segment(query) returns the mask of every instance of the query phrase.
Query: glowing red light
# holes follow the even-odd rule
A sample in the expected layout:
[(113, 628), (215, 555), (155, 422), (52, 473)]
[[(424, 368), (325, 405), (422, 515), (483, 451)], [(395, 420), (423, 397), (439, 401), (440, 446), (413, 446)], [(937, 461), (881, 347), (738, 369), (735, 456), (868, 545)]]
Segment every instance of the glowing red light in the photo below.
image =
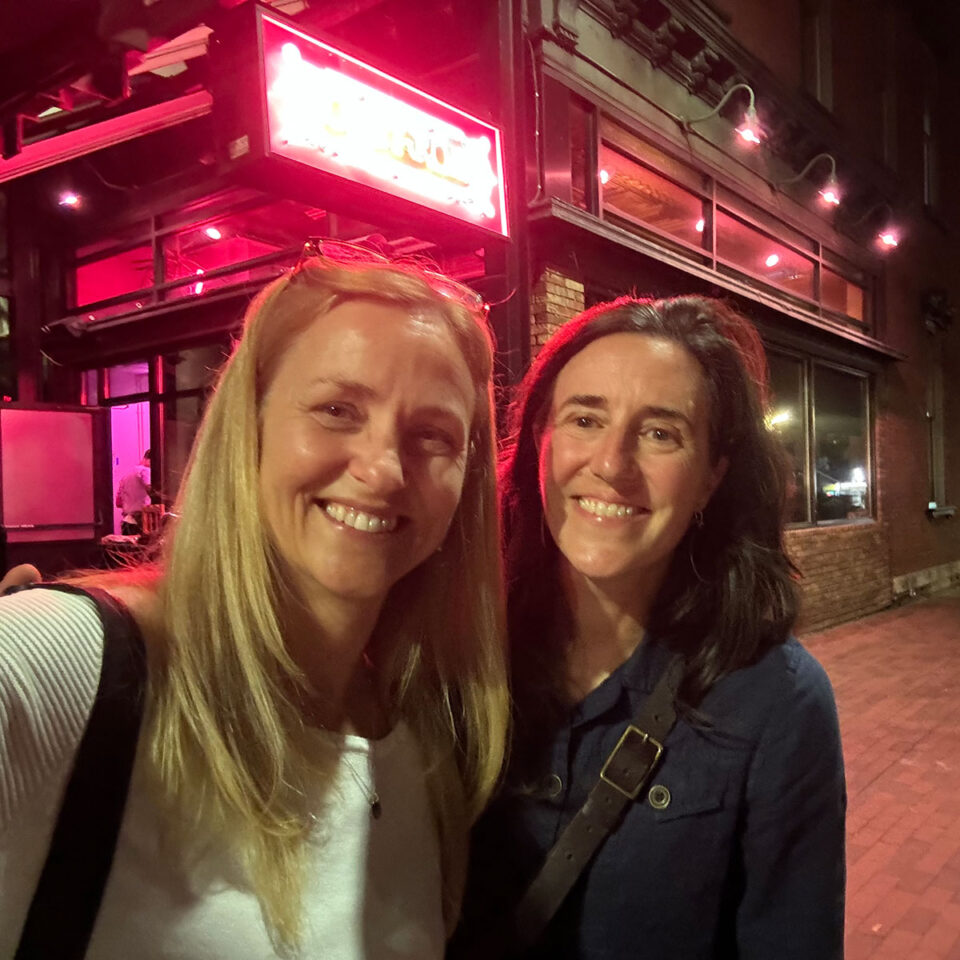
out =
[(751, 144), (759, 144), (761, 140), (757, 132), (752, 127), (741, 127), (736, 131), (743, 140)]
[(766, 257), (764, 262), (767, 267), (771, 268), (775, 266), (780, 262), (780, 258), (778, 254), (772, 253)]
[(298, 30), (264, 15), (263, 22), (270, 148), (273, 153), (404, 198), (508, 235), (500, 130), (355, 59)]
[(824, 202), (833, 205), (838, 205), (840, 202), (840, 197), (837, 191), (833, 189), (827, 188), (819, 192)]
[(701, 218), (696, 221), (695, 230), (699, 233), (703, 232), (705, 228), (705, 218)]
[(599, 173), (599, 177), (601, 184), (606, 185), (610, 179), (610, 175), (608, 171), (602, 168)]
[(887, 230), (882, 232), (878, 236), (878, 240), (881, 245), (890, 248), (897, 247), (899, 243), (899, 237), (892, 231)]
[(61, 193), (58, 200), (58, 204), (63, 207), (71, 208), (75, 208), (79, 207), (81, 203), (81, 199), (79, 195), (71, 191), (66, 191)]
[(206, 236), (213, 240), (218, 240), (222, 238), (222, 233), (217, 227), (213, 226), (209, 226), (205, 228), (204, 232)]
[(741, 138), (745, 142), (751, 144), (759, 144), (761, 141), (761, 130), (757, 113), (754, 107), (750, 106), (745, 113), (742, 123), (735, 131)]

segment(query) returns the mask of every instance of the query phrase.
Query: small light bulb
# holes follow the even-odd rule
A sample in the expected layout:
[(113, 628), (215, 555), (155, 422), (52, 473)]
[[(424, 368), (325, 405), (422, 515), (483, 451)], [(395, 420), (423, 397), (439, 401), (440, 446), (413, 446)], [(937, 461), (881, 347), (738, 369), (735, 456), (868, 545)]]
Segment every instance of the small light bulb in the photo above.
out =
[(75, 208), (79, 207), (81, 203), (81, 199), (79, 195), (71, 191), (66, 191), (61, 193), (58, 200), (58, 204), (63, 207), (71, 208)]
[(779, 254), (773, 253), (766, 257), (765, 262), (764, 260), (766, 266), (771, 268), (775, 266), (779, 263), (780, 259)]
[(888, 230), (882, 232), (878, 235), (878, 239), (881, 244), (886, 247), (891, 248), (898, 246), (899, 240), (897, 236), (894, 232)]
[(699, 233), (703, 232), (705, 228), (705, 218), (701, 218), (696, 221), (695, 230)]
[(213, 226), (207, 226), (204, 231), (209, 238), (213, 240), (218, 240), (222, 238), (222, 233), (217, 227)]
[(607, 170), (601, 169), (599, 173), (599, 177), (601, 184), (606, 184), (609, 182), (610, 176)]

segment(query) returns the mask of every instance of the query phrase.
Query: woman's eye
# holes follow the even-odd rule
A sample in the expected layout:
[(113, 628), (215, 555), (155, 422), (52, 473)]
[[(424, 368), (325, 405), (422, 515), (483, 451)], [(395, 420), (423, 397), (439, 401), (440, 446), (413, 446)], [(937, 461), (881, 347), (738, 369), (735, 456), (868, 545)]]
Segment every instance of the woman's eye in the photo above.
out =
[(590, 429), (597, 426), (597, 421), (592, 416), (584, 415), (574, 417), (573, 421), (574, 425), (583, 429)]
[(351, 404), (339, 402), (330, 402), (319, 405), (315, 412), (325, 424), (336, 426), (347, 426), (356, 423), (359, 419), (359, 411)]
[(451, 435), (445, 431), (434, 428), (424, 428), (415, 432), (412, 436), (412, 443), (415, 450), (428, 455), (448, 455), (459, 451), (459, 446)]
[(681, 438), (679, 432), (672, 428), (660, 427), (652, 427), (643, 432), (642, 436), (648, 438), (660, 446), (680, 446), (681, 442)]

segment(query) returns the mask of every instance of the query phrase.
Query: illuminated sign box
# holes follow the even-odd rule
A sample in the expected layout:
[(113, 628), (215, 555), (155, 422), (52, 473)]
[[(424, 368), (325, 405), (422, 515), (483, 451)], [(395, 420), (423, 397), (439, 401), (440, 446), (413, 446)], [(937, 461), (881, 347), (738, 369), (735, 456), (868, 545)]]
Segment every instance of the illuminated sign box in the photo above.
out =
[(228, 166), (254, 167), (260, 172), (259, 182), (281, 193), (291, 176), (302, 189), (321, 176), (337, 187), (337, 196), (369, 204), (376, 196), (382, 211), (391, 212), (383, 193), (394, 199), (393, 214), (426, 209), (500, 236), (508, 237), (501, 137), (498, 128), (384, 73), (302, 31), (293, 23), (264, 8), (254, 7), (253, 21), (219, 42), (219, 56), (215, 56), (214, 113), (221, 129), (222, 147)]

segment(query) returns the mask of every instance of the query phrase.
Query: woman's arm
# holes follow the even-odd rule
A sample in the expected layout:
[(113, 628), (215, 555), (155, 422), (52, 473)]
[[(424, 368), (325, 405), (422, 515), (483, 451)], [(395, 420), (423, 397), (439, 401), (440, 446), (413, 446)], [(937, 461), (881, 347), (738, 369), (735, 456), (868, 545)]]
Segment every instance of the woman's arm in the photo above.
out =
[(797, 643), (791, 642), (783, 649), (788, 662), (781, 695), (772, 699), (774, 704), (753, 759), (747, 782), (741, 849), (743, 888), (735, 920), (740, 960), (830, 960), (843, 956), (845, 865), (844, 853), (846, 796), (841, 743), (833, 691), (823, 667)]

